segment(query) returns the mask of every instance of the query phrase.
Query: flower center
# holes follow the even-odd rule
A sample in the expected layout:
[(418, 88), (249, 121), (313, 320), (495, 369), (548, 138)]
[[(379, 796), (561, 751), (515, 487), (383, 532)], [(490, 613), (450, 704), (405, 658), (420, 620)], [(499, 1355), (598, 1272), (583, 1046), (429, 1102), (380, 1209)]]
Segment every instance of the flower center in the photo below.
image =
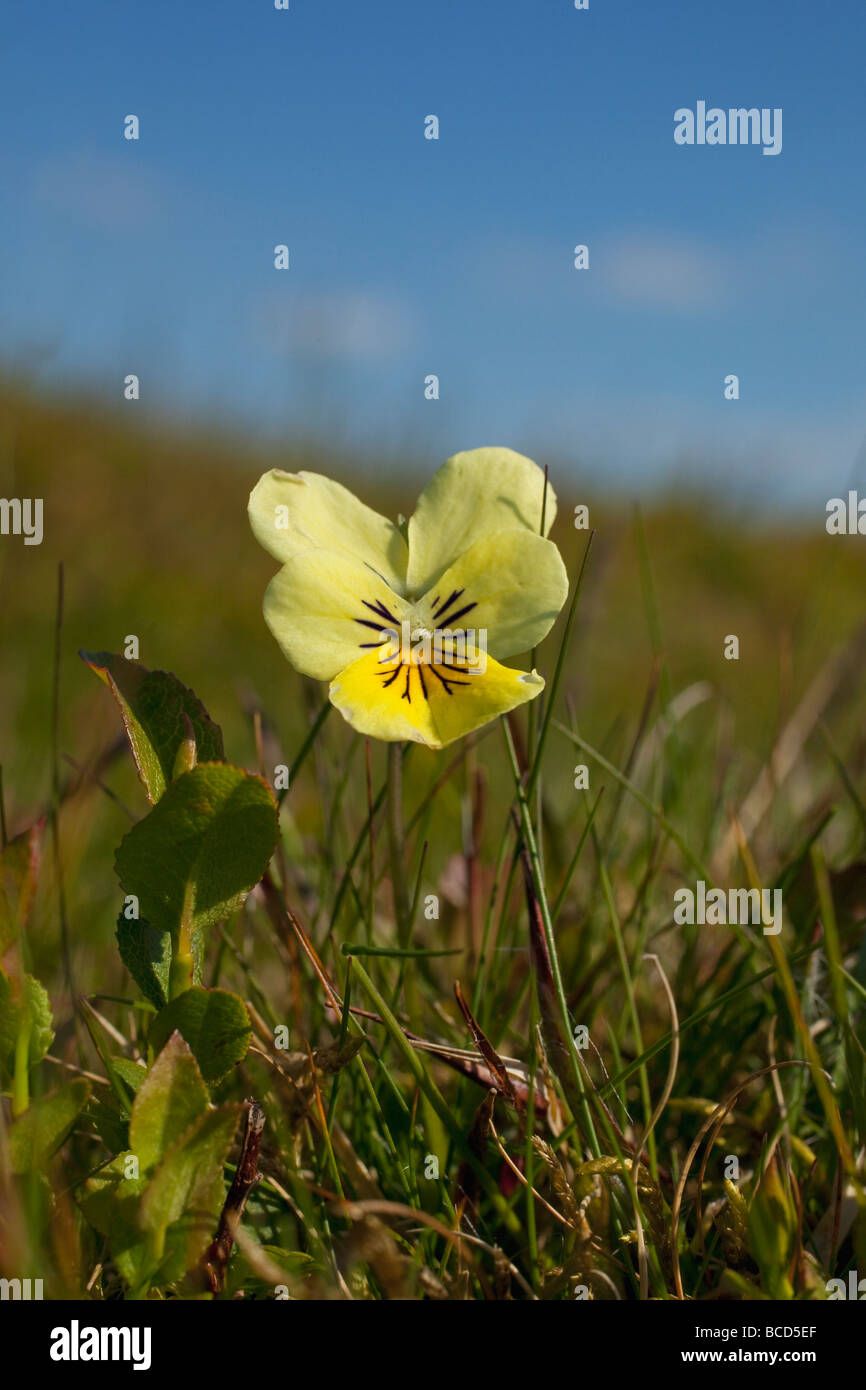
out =
[(482, 659), (480, 663), (475, 631), (456, 630), (451, 626), (477, 606), (476, 601), (460, 603), (466, 589), (453, 590), (444, 600), (437, 594), (429, 604), (428, 624), (416, 623), (409, 619), (399, 620), (381, 599), (360, 601), (375, 617), (355, 617), (357, 624), (378, 634), (378, 639), (358, 643), (361, 649), (379, 649), (379, 673), (384, 691), (403, 676), (404, 686), (400, 698), (411, 704), (413, 692), (429, 702), (430, 695), (425, 673), (436, 680), (449, 697), (457, 688), (469, 686), (471, 675), (481, 672), (486, 664), (486, 633), (482, 634)]

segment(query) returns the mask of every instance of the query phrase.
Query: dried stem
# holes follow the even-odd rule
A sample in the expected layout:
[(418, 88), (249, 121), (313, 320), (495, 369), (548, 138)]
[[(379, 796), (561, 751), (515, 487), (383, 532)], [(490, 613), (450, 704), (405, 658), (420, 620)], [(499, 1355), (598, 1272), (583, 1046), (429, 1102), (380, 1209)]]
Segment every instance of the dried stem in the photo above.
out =
[(204, 1264), (209, 1287), (214, 1294), (220, 1293), (224, 1286), (227, 1269), (235, 1238), (249, 1195), (260, 1180), (258, 1169), (259, 1155), (266, 1118), (264, 1109), (259, 1102), (249, 1098), (245, 1103), (245, 1125), (239, 1162), (221, 1213), (217, 1234), (206, 1254)]

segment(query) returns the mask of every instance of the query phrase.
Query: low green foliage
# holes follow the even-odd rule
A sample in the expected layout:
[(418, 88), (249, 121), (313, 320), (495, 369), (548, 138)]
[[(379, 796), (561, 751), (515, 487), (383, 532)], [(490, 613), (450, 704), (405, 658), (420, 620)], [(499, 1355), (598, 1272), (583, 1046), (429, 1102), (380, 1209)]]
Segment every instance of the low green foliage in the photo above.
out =
[(39, 822), (0, 849), (0, 958), (16, 940), (28, 915), (35, 894), (39, 860), (39, 853), (43, 822)]
[(206, 1087), (191, 1050), (178, 1031), (173, 1033), (138, 1086), (129, 1122), (129, 1148), (87, 1182), (81, 1207), (93, 1226), (106, 1237), (119, 1270), (134, 1295), (143, 1292), (149, 1284), (174, 1284), (195, 1268), (209, 1244), (224, 1197), (223, 1167), (238, 1126), (240, 1106), (210, 1106)]
[(19, 1175), (28, 1173), (45, 1164), (62, 1145), (75, 1121), (87, 1102), (91, 1089), (87, 1080), (77, 1080), (35, 1101), (14, 1122), (9, 1133), (9, 1149), (13, 1171)]
[(20, 982), (16, 982), (0, 970), (0, 1075), (10, 1078), (15, 1071), (16, 1049), (22, 1036), (26, 1036), (26, 1052), (28, 1068), (39, 1063), (49, 1050), (54, 1037), (53, 1021), (49, 996), (43, 985), (31, 975), (24, 975)]

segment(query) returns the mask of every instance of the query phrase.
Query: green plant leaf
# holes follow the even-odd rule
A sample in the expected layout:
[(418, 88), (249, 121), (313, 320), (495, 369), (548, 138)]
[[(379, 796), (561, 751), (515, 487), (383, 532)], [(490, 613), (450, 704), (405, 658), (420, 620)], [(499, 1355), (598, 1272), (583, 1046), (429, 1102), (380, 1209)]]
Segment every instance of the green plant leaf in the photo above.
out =
[(139, 1227), (137, 1218), (140, 1198), (147, 1184), (147, 1177), (126, 1178), (128, 1160), (135, 1156), (128, 1151), (118, 1154), (113, 1160), (87, 1181), (79, 1199), (80, 1206), (91, 1226), (108, 1239), (113, 1259), (121, 1275), (130, 1286), (137, 1286), (146, 1276), (149, 1264), (146, 1241)]
[(166, 1232), (185, 1216), (191, 1218), (181, 1235), (174, 1233), (183, 1268), (177, 1267), (165, 1273), (165, 1277), (177, 1277), (186, 1271), (205, 1248), (213, 1233), (213, 1226), (219, 1212), (224, 1192), (222, 1169), (232, 1145), (242, 1108), (239, 1104), (210, 1109), (196, 1120), (166, 1155), (144, 1192), (139, 1211), (139, 1225), (152, 1237), (151, 1250), (161, 1256), (165, 1247)]
[(171, 938), (168, 933), (155, 930), (148, 922), (142, 919), (127, 919), (121, 910), (116, 929), (116, 938), (121, 959), (145, 997), (159, 1010), (164, 1004), (168, 996), (171, 959)]
[(83, 1079), (76, 1079), (59, 1090), (32, 1103), (25, 1113), (12, 1123), (9, 1136), (9, 1147), (13, 1172), (23, 1174), (43, 1164), (61, 1145), (90, 1096), (90, 1083)]
[(778, 1157), (774, 1154), (761, 1179), (748, 1211), (748, 1225), (753, 1255), (761, 1271), (763, 1288), (773, 1299), (789, 1298), (794, 1295), (789, 1278), (789, 1269), (796, 1245), (797, 1217), (780, 1168)]
[(112, 1093), (103, 1099), (93, 1096), (89, 1100), (85, 1113), (109, 1151), (115, 1153), (128, 1148), (128, 1113), (122, 1111), (115, 1097)]
[(35, 893), (39, 862), (41, 837), (45, 822), (43, 818), (34, 823), (29, 829), (9, 842), (0, 852), (0, 957), (16, 939), (26, 920)]
[[(124, 1198), (140, 1195), (146, 1185), (146, 1179), (141, 1178), (133, 1180), (125, 1178), (125, 1166), (132, 1153), (128, 1152), (119, 1152), (112, 1161), (106, 1164), (87, 1180), (79, 1199), (79, 1203), (91, 1225), (102, 1235), (110, 1236), (114, 1217), (124, 1204)], [(127, 1206), (126, 1217), (134, 1224), (134, 1206)]]
[(139, 1088), (132, 1109), (129, 1128), (129, 1147), (138, 1159), (140, 1172), (143, 1176), (151, 1171), (195, 1120), (206, 1112), (208, 1105), (208, 1092), (190, 1047), (176, 1031), (168, 1039)]
[(121, 1056), (114, 1056), (111, 1060), (115, 1071), (135, 1097), (147, 1075), (147, 1069), (143, 1064)]
[[(142, 1198), (151, 1181), (143, 1172), (138, 1178), (127, 1177), (132, 1151), (118, 1154), (116, 1158), (88, 1180), (78, 1201), (89, 1223), (109, 1241), (112, 1257), (122, 1278), (139, 1297), (150, 1286), (157, 1287), (175, 1283), (200, 1259), (214, 1235), (225, 1192), (221, 1161), (204, 1164), (187, 1190), (188, 1199), (180, 1216), (163, 1227), (144, 1227), (141, 1222)], [(229, 1132), (227, 1154), (241, 1108), (235, 1107), (236, 1114), (211, 1110), (199, 1117), (203, 1120), (218, 1116), (218, 1126)], [(173, 1165), (180, 1165), (185, 1135), (171, 1151)], [(192, 1163), (208, 1158), (199, 1148), (197, 1154), (189, 1153)], [(197, 1132), (196, 1121), (187, 1133), (191, 1139)], [(168, 1170), (160, 1182), (170, 1186)]]
[(225, 764), (200, 764), (171, 783), (154, 809), (127, 834), (116, 852), (116, 868), (124, 893), (137, 895), (147, 921), (157, 931), (177, 933), (186, 909), (190, 913), (189, 926), (194, 932), (224, 919), (237, 909), (266, 869), (277, 842), (277, 806), (270, 788), (262, 779)]
[(171, 673), (149, 669), (120, 655), (105, 653), (89, 653), (81, 651), (80, 656), (108, 686), (119, 705), (124, 725), (141, 781), (151, 802), (158, 802), (172, 779), (178, 751), (187, 736), (184, 715), (189, 719), (195, 735), (197, 762), (221, 762), (224, 757), (222, 732), (210, 718), (198, 697)]
[(54, 1038), (53, 1023), (49, 996), (39, 981), (31, 976), (25, 975), (19, 986), (0, 969), (0, 1071), (11, 1076), (14, 1066), (15, 1049), (24, 1011), (30, 1014), (29, 1063), (31, 1067), (39, 1063), (48, 1051)]
[[(121, 958), (145, 997), (159, 1010), (168, 1000), (171, 960), (171, 939), (169, 933), (157, 931), (144, 919), (128, 920), (121, 910), (116, 931), (116, 937)], [(200, 984), (202, 976), (204, 945), (200, 932), (193, 935), (194, 983)]]
[(47, 991), (38, 979), (27, 974), (24, 978), (24, 991), (25, 1007), (29, 1010), (32, 1022), (30, 1042), (30, 1066), (35, 1065), (42, 1060), (50, 1048), (54, 1038), (53, 1020), (49, 996)]
[(147, 1187), (142, 1198), (140, 1218), (142, 1229), (150, 1231), (164, 1230), (190, 1208), (196, 1206), (208, 1193), (216, 1178), (221, 1178), (223, 1166), (230, 1150), (243, 1108), (238, 1103), (209, 1109), (194, 1122), (165, 1156)]
[[(200, 1262), (216, 1233), (219, 1215), (224, 1200), (225, 1186), (221, 1172), (215, 1174), (210, 1184), (203, 1183), (194, 1200), (180, 1218), (167, 1227), (164, 1235), (158, 1237), (164, 1252), (157, 1262), (151, 1265), (149, 1280), (153, 1286), (175, 1285)], [(151, 1237), (146, 1248), (150, 1254), (153, 1248)], [(201, 1296), (200, 1285), (195, 1291)]]
[(149, 1043), (155, 1049), (161, 1048), (168, 1037), (177, 1029), (190, 1046), (205, 1081), (212, 1084), (225, 1076), (247, 1054), (251, 1033), (250, 1019), (245, 1005), (239, 996), (224, 990), (196, 987), (185, 992), (165, 1006), (150, 1026)]

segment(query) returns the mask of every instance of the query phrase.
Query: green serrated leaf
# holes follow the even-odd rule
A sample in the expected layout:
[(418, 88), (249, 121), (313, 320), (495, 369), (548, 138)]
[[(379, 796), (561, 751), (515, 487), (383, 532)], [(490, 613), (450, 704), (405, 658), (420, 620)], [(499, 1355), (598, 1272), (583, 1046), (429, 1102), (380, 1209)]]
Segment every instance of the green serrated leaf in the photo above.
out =
[(49, 1050), (54, 1037), (53, 1022), (49, 997), (41, 983), (32, 976), (25, 975), (19, 987), (0, 969), (0, 1071), (10, 1076), (14, 1068), (15, 1049), (24, 1013), (30, 1013), (29, 1066), (37, 1065)]
[(180, 995), (163, 1009), (151, 1025), (149, 1044), (156, 1049), (161, 1048), (172, 1032), (178, 1030), (192, 1050), (205, 1081), (211, 1084), (223, 1078), (247, 1054), (251, 1033), (251, 1025), (246, 1007), (240, 997), (225, 990), (196, 987)]
[(198, 697), (171, 673), (146, 668), (139, 663), (114, 654), (80, 652), (81, 657), (109, 687), (120, 708), (123, 722), (141, 780), (151, 802), (158, 802), (171, 782), (178, 751), (187, 738), (186, 715), (195, 734), (196, 753), (198, 762), (221, 762), (224, 757), (222, 732), (210, 718)]
[(141, 1175), (149, 1173), (193, 1122), (208, 1109), (208, 1092), (190, 1047), (176, 1031), (165, 1044), (138, 1090), (131, 1114), (129, 1129), (129, 1148), (137, 1157)]
[(224, 919), (237, 909), (266, 869), (277, 841), (277, 806), (270, 788), (262, 779), (225, 764), (201, 764), (172, 782), (154, 809), (127, 834), (116, 853), (116, 868), (124, 893), (137, 895), (147, 921), (156, 931), (177, 933), (186, 913), (193, 933)]
[(148, 922), (142, 919), (127, 919), (121, 910), (116, 929), (116, 938), (121, 959), (145, 997), (159, 1010), (166, 1002), (168, 995), (171, 960), (171, 938), (168, 933), (155, 930)]
[(147, 1070), (144, 1065), (129, 1058), (114, 1055), (111, 1060), (115, 1071), (132, 1093), (136, 1095), (147, 1075)]
[(29, 1011), (31, 1018), (30, 1053), (30, 1066), (36, 1065), (47, 1053), (54, 1039), (53, 1019), (48, 991), (34, 976), (26, 975), (24, 979), (25, 1006)]
[(27, 831), (10, 841), (0, 852), (0, 957), (17, 938), (26, 920), (35, 893), (38, 870), (41, 837), (45, 822), (41, 818)]
[[(210, 1109), (197, 1119), (166, 1155), (144, 1192), (139, 1212), (139, 1224), (151, 1237), (151, 1251), (161, 1256), (165, 1248), (165, 1233), (186, 1214), (194, 1219), (194, 1227), (184, 1232), (184, 1265), (189, 1268), (189, 1262), (205, 1249), (219, 1211), (224, 1190), (222, 1171), (233, 1141), (242, 1109), (239, 1104)], [(189, 1253), (194, 1245), (197, 1254)]]
[[(128, 920), (122, 910), (117, 922), (116, 937), (121, 959), (146, 998), (159, 1011), (168, 1000), (171, 963), (171, 938), (168, 933), (157, 931), (144, 919)], [(202, 978), (204, 944), (200, 933), (196, 932), (193, 937), (194, 983), (199, 984)]]
[(13, 1173), (22, 1174), (40, 1166), (59, 1148), (90, 1096), (90, 1083), (83, 1079), (76, 1079), (59, 1090), (32, 1103), (26, 1112), (13, 1122), (9, 1136), (9, 1148)]

